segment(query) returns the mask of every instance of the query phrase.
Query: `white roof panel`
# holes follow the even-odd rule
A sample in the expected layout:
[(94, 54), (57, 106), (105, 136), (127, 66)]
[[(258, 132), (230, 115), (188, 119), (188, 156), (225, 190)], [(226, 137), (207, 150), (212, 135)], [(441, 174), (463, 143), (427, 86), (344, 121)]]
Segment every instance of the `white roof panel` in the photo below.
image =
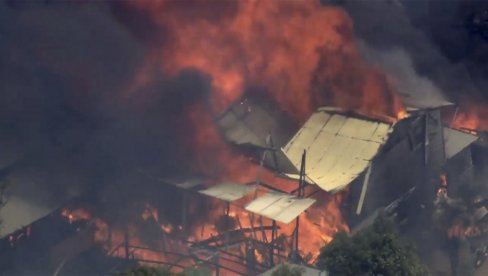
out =
[(354, 137), (361, 140), (366, 140), (371, 138), (376, 129), (377, 128), (369, 128), (363, 127), (363, 121), (353, 118), (351, 118), (347, 120), (346, 121), (342, 128), (338, 131), (338, 135), (346, 137)]
[(444, 143), (445, 148), (446, 158), (448, 159), (452, 157), (477, 140), (478, 136), (474, 135), (461, 131), (446, 127), (444, 127), (444, 135), (445, 145)]
[(303, 150), (307, 150), (306, 173), (311, 182), (318, 185), (326, 191), (332, 191), (346, 186), (364, 170), (377, 153), (381, 145), (386, 142), (391, 128), (390, 124), (345, 116), (338, 114), (329, 113), (323, 109), (315, 113), (311, 117), (292, 139), (282, 150), (299, 171)]
[(254, 190), (255, 190), (255, 187), (236, 183), (232, 183), (228, 182), (229, 183), (224, 183), (216, 185), (204, 190), (199, 191), (199, 193), (203, 194), (220, 199), (226, 201), (231, 202), (239, 199), (243, 197)]
[(379, 123), (381, 124), (378, 124), (376, 129), (373, 135), (369, 140), (375, 142), (380, 143), (384, 143), (388, 137), (391, 127), (391, 125), (383, 123)]
[(292, 195), (280, 193), (270, 193), (258, 198), (250, 203), (245, 207), (246, 210), (280, 222), (287, 224), (291, 222), (314, 203), (316, 199), (304, 198), (298, 198)]

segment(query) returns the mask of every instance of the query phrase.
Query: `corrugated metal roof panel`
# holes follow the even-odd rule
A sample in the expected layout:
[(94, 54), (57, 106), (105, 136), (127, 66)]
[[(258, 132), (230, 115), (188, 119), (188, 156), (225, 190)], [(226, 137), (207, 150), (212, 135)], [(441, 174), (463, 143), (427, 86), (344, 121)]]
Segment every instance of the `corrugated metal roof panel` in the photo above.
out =
[(276, 193), (270, 193), (258, 198), (247, 205), (245, 209), (249, 211), (280, 222), (287, 224), (291, 222), (314, 203), (316, 201), (314, 199), (306, 198), (298, 198), (294, 196), (288, 194)]
[(367, 123), (368, 125), (375, 124), (370, 122), (365, 122), (358, 119), (352, 118), (351, 119), (347, 119), (345, 123), (338, 133), (338, 135), (348, 137), (355, 137), (356, 139), (369, 140), (372, 136), (376, 129), (375, 127), (365, 127), (363, 126)]
[(321, 110), (312, 115), (302, 128), (284, 148), (283, 152), (299, 170), (303, 150), (307, 150), (306, 173), (309, 179), (326, 191), (330, 191), (345, 187), (364, 170), (377, 153), (381, 145), (385, 143), (391, 128), (390, 124), (354, 118)]
[(199, 193), (203, 194), (220, 199), (226, 201), (231, 202), (240, 199), (254, 190), (255, 190), (255, 187), (236, 183), (232, 183), (228, 182), (229, 183), (224, 183), (216, 185), (204, 190), (199, 191)]
[(371, 141), (379, 143), (385, 143), (391, 128), (391, 125), (382, 123), (378, 123), (380, 124), (377, 124), (376, 129), (373, 135), (370, 139)]

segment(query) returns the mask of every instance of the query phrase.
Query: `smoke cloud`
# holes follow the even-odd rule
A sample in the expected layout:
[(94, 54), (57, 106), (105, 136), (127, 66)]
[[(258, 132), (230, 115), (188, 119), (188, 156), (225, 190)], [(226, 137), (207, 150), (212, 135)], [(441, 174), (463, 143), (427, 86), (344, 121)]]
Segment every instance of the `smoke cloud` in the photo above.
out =
[(442, 92), (433, 81), (426, 76), (419, 75), (415, 70), (411, 57), (401, 48), (394, 48), (386, 50), (379, 50), (368, 47), (366, 44), (360, 44), (362, 49), (362, 54), (370, 63), (374, 64), (380, 68), (389, 76), (389, 80), (395, 88), (396, 92), (402, 96), (404, 102), (407, 107), (427, 108), (448, 105), (452, 104), (446, 98)]
[[(181, 123), (182, 106), (192, 101), (198, 100), (208, 81), (202, 74), (191, 71), (185, 71), (170, 79), (159, 75), (138, 90), (137, 97), (128, 97), (126, 92), (138, 70), (145, 61), (146, 45), (115, 18), (110, 4), (98, 1), (81, 2), (49, 1), (10, 2), (2, 0), (0, 7), (0, 149), (0, 181), (9, 181), (8, 195), (18, 199), (10, 202), (10, 208), (30, 210), (33, 206), (25, 206), (25, 202), (36, 202), (36, 208), (47, 208), (58, 207), (72, 197), (93, 191), (101, 202), (117, 198), (122, 202), (131, 195), (135, 171), (139, 168), (158, 170), (162, 173), (177, 173), (184, 158), (179, 150), (183, 147), (178, 139), (189, 132)], [(10, 212), (3, 212), (3, 221), (8, 221)]]
[[(407, 89), (412, 92), (414, 97), (418, 97), (439, 100), (443, 97), (448, 101), (460, 104), (467, 96), (475, 97), (481, 94), (471, 73), (468, 69), (472, 64), (467, 57), (455, 59), (442, 50), (446, 48), (455, 49), (462, 51), (462, 45), (468, 41), (465, 26), (461, 25), (464, 21), (462, 15), (457, 14), (463, 1), (450, 1), (446, 3), (439, 1), (345, 1), (344, 6), (354, 20), (356, 34), (364, 41), (363, 50), (372, 60), (384, 68), (387, 74), (407, 76), (407, 80), (400, 84), (399, 91)], [(437, 34), (442, 29), (444, 41), (437, 39)], [(464, 39), (460, 37), (459, 33), (464, 33)]]

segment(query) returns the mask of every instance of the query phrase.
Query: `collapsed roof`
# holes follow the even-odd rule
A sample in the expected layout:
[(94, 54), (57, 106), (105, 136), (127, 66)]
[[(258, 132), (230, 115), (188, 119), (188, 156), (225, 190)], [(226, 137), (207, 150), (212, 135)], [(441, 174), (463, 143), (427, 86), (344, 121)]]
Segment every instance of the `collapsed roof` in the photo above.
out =
[[(264, 155), (264, 166), (292, 178), (298, 179), (302, 152), (307, 150), (306, 167), (306, 181), (311, 184), (315, 184), (325, 191), (334, 192), (341, 190), (362, 174), (389, 138), (389, 134), (393, 132), (393, 124), (367, 118), (363, 116), (340, 113), (338, 109), (322, 108), (318, 109), (301, 128), (295, 127), (289, 118), (265, 99), (249, 96), (234, 104), (217, 118), (217, 122), (225, 138), (230, 142), (247, 151), (259, 161)], [(449, 159), (477, 140), (477, 136), (447, 127), (442, 127), (439, 121), (444, 143), (439, 149), (444, 148), (444, 158)], [(404, 103), (411, 108), (418, 109), (441, 107), (451, 104), (446, 101), (440, 100), (433, 104), (424, 105), (411, 102), (417, 99), (421, 102), (427, 103), (417, 98), (415, 94), (407, 96), (403, 95)]]
[(265, 151), (269, 149), (273, 149), (272, 154), (268, 154), (264, 156), (264, 165), (269, 168), (277, 171), (289, 173), (299, 173), (289, 161), (278, 149), (287, 143), (293, 134), (295, 127), (289, 118), (282, 112), (270, 104), (264, 99), (249, 96), (235, 103), (223, 113), (219, 115), (216, 121), (224, 137), (230, 142), (243, 148), (250, 149), (257, 159), (261, 159)]
[[(306, 167), (307, 181), (327, 191), (336, 191), (345, 187), (368, 167), (369, 163), (374, 157), (382, 145), (386, 142), (392, 126), (391, 124), (343, 115), (329, 112), (324, 109), (320, 109), (313, 114), (305, 124), (288, 143), (284, 148), (283, 152), (296, 168), (300, 168), (302, 152), (307, 150)], [(288, 175), (296, 178), (298, 175)]]
[(298, 173), (300, 169), (301, 154), (307, 149), (307, 182), (314, 184), (327, 191), (334, 191), (342, 189), (359, 175), (365, 169), (380, 147), (386, 140), (391, 128), (391, 124), (362, 118), (343, 115), (329, 111), (325, 107), (315, 112), (300, 130), (293, 137), (293, 129), (288, 118), (261, 99), (253, 97), (248, 97), (239, 102), (234, 104), (217, 118), (217, 122), (225, 138), (230, 142), (243, 148), (253, 149), (256, 156), (259, 160), (265, 151), (270, 150), (270, 154), (264, 155), (264, 166), (293, 178), (298, 178)]

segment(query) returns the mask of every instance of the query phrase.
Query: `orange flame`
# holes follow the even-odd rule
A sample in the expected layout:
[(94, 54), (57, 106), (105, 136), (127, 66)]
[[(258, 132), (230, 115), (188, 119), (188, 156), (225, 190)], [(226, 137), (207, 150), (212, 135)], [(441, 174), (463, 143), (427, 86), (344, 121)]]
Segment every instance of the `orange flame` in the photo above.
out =
[[(151, 82), (158, 72), (173, 76), (186, 69), (193, 68), (210, 77), (212, 89), (210, 97), (210, 112), (201, 102), (187, 107), (186, 126), (191, 129), (191, 135), (187, 136), (188, 153), (192, 158), (193, 167), (218, 181), (229, 180), (244, 183), (258, 179), (286, 191), (292, 190), (297, 186), (295, 182), (275, 177), (272, 172), (262, 169), (243, 155), (235, 152), (224, 142), (211, 116), (220, 112), (239, 99), (249, 87), (257, 87), (269, 94), (279, 106), (298, 122), (304, 122), (317, 107), (328, 105), (367, 114), (403, 118), (406, 114), (400, 100), (388, 84), (384, 75), (363, 61), (354, 40), (352, 21), (341, 8), (323, 6), (317, 1), (261, 1), (257, 0), (237, 1), (173, 1), (149, 0), (122, 2), (130, 7), (146, 13), (155, 25), (165, 30), (164, 42), (154, 45), (146, 58), (146, 63), (139, 71), (126, 93), (136, 98), (138, 89)], [(343, 195), (332, 196), (324, 194), (308, 212), (302, 215), (300, 234), (300, 248), (305, 252), (311, 252), (314, 257), (318, 255), (320, 247), (331, 240), (338, 230), (348, 230), (339, 209)], [(216, 214), (211, 214), (210, 219), (199, 229), (195, 229), (189, 240), (198, 240), (210, 237), (215, 230)], [(175, 228), (157, 220), (157, 211), (148, 208), (142, 215), (144, 219), (154, 218), (165, 232), (172, 232)], [(249, 214), (232, 206), (231, 211), (234, 216), (241, 218), (242, 226), (247, 227), (253, 222)], [(103, 221), (95, 220), (99, 228), (98, 240), (107, 240), (107, 225)], [(294, 225), (279, 225), (284, 234), (291, 236)], [(111, 238), (121, 243), (124, 235), (119, 231)], [(135, 233), (130, 243), (140, 243)], [(124, 255), (122, 249), (116, 248), (116, 254)], [(74, 215), (68, 214), (69, 221), (74, 220)]]
[(457, 222), (447, 230), (449, 239), (450, 238), (469, 237), (476, 237), (481, 235), (481, 230), (476, 226), (467, 226), (461, 223)]
[(90, 220), (92, 216), (91, 215), (89, 212), (83, 209), (76, 209), (74, 210), (64, 209), (61, 211), (61, 215), (66, 218), (67, 218), (70, 223), (72, 223), (81, 220)]
[(477, 102), (476, 99), (465, 100), (456, 110), (451, 110), (447, 115), (445, 119), (450, 123), (452, 127), (466, 131), (476, 135), (478, 131), (488, 131), (488, 104), (484, 100), (480, 99)]
[(265, 89), (278, 103), (283, 109), (300, 121), (305, 120), (318, 106), (333, 105), (349, 110), (360, 110), (364, 113), (387, 115), (393, 117), (405, 115), (398, 97), (388, 86), (385, 76), (362, 60), (354, 40), (351, 20), (341, 8), (322, 6), (318, 0), (308, 1), (261, 1), (257, 0), (237, 1), (187, 1), (183, 4), (177, 1), (131, 1), (126, 3), (132, 7), (146, 13), (152, 20), (155, 25), (165, 30), (167, 37), (164, 44), (154, 46), (147, 63), (137, 76), (130, 90), (134, 92), (138, 87), (150, 81), (156, 67), (173, 76), (185, 69), (194, 68), (210, 76), (212, 83), (211, 106), (215, 112), (220, 112), (240, 98), (247, 87), (255, 86)]
[[(165, 29), (169, 39), (162, 45), (155, 45), (147, 59), (148, 63), (141, 69), (128, 92), (133, 92), (151, 80), (156, 68), (169, 75), (175, 75), (187, 68), (194, 68), (211, 77), (212, 92), (210, 96), (210, 112), (199, 103), (187, 107), (187, 125), (192, 133), (187, 137), (188, 155), (193, 155), (193, 164), (195, 169), (213, 177), (216, 181), (228, 180), (244, 183), (259, 179), (283, 190), (289, 191), (297, 187), (295, 182), (275, 177), (271, 172), (262, 169), (243, 155), (232, 151), (223, 140), (210, 114), (220, 112), (239, 99), (247, 87), (261, 87), (287, 112), (299, 122), (303, 122), (318, 106), (333, 105), (367, 114), (389, 116), (399, 118), (406, 116), (400, 101), (390, 88), (384, 76), (377, 70), (369, 66), (361, 59), (352, 34), (352, 21), (341, 9), (322, 6), (318, 1), (253, 1), (221, 2), (209, 1), (193, 1), (184, 5), (174, 1), (158, 1), (126, 2), (131, 6), (144, 12), (152, 19), (155, 25)], [(335, 198), (324, 198), (320, 204), (304, 216), (300, 233), (304, 251), (317, 255), (320, 247), (330, 240), (339, 229), (347, 229), (339, 210), (340, 201)], [(214, 230), (214, 222), (210, 221), (200, 229), (195, 229), (195, 239), (209, 238)], [(281, 226), (284, 232), (290, 234), (293, 230), (293, 225)], [(249, 216), (239, 210), (233, 210), (241, 217)]]

